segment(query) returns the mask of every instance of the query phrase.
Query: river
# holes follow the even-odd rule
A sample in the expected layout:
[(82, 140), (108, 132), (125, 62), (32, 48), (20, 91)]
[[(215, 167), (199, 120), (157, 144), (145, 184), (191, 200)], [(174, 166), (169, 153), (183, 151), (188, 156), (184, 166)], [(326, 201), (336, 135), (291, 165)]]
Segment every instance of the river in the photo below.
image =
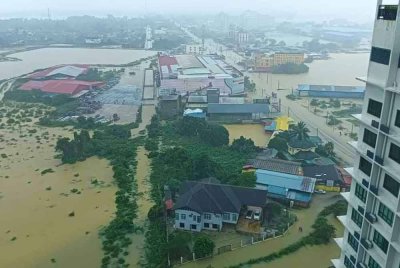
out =
[(14, 57), (22, 60), (21, 61), (5, 62), (0, 62), (0, 80), (14, 77), (29, 73), (35, 70), (61, 64), (125, 64), (139, 59), (157, 54), (155, 51), (121, 49), (99, 49), (77, 48), (44, 48), (42, 49), (32, 50), (8, 55), (8, 57)]

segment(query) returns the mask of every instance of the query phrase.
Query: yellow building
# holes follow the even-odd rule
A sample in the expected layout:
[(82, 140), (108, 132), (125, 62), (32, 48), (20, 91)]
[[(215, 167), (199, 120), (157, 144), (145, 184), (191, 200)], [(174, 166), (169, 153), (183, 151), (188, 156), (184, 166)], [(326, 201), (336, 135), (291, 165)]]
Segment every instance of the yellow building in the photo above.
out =
[(296, 64), (300, 64), (304, 63), (304, 53), (276, 53), (271, 55), (263, 54), (256, 55), (255, 60), (255, 69), (258, 70), (265, 70), (273, 67), (274, 66), (290, 63)]
[(273, 55), (274, 61), (274, 66), (279, 65), (290, 63), (296, 64), (300, 64), (304, 63), (304, 53), (276, 53)]

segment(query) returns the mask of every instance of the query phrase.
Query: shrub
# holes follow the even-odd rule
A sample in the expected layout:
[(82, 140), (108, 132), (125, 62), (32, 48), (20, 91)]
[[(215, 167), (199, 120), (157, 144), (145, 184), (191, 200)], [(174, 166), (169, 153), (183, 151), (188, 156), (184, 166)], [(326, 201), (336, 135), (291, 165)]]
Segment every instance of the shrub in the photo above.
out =
[(215, 243), (208, 237), (204, 235), (197, 237), (195, 240), (193, 248), (193, 252), (195, 253), (196, 258), (200, 258), (212, 255), (215, 247)]

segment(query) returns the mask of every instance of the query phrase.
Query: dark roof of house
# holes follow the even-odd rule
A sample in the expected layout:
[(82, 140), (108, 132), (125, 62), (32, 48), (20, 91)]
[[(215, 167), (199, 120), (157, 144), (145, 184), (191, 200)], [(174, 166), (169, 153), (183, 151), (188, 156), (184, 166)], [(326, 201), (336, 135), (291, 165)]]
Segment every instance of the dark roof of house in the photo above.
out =
[(191, 95), (193, 96), (189, 96), (187, 102), (190, 103), (207, 103), (207, 96), (199, 96)]
[(311, 151), (301, 151), (297, 153), (293, 156), (298, 160), (313, 160), (321, 157), (320, 156), (320, 155)]
[(263, 207), (266, 203), (267, 199), (267, 191), (262, 190), (226, 185), (191, 181), (187, 181), (181, 186), (180, 195), (175, 205), (175, 209), (189, 209), (201, 213), (205, 212), (214, 213), (230, 212), (239, 213), (243, 205)]
[(290, 174), (297, 175), (302, 175), (302, 168), (300, 163), (296, 162), (288, 161), (277, 159), (270, 159), (266, 160), (258, 159), (252, 159), (254, 160), (250, 160), (250, 164), (257, 169), (268, 170), (277, 172)]
[(302, 140), (295, 137), (289, 140), (288, 145), (289, 146), (293, 148), (300, 149), (310, 149), (316, 147), (317, 147), (313, 142), (308, 139), (306, 139)]
[(341, 177), (335, 165), (325, 165), (321, 166), (317, 165), (313, 165), (309, 166), (305, 166), (303, 167), (304, 175), (308, 177), (314, 178), (318, 180), (333, 180), (337, 181), (338, 180), (342, 181)]
[(211, 114), (235, 114), (264, 113), (268, 113), (269, 111), (269, 105), (267, 104), (227, 104), (209, 103), (208, 106), (208, 113)]

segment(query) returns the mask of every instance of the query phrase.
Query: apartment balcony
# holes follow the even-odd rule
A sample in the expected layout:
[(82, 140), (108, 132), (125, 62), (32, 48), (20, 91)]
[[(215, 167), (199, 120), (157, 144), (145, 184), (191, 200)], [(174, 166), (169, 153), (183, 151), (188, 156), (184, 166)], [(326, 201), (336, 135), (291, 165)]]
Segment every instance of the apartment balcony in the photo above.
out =
[(398, 6), (396, 5), (380, 5), (378, 10), (377, 19), (378, 20), (386, 20), (395, 21), (397, 16), (397, 12)]
[(341, 250), (343, 250), (344, 246), (344, 241), (343, 237), (339, 238), (334, 238), (334, 240)]
[(371, 126), (376, 129), (379, 129), (379, 124), (380, 124), (376, 119), (376, 117), (374, 117), (368, 114), (364, 113), (365, 114), (352, 114), (352, 118), (353, 117), (356, 119), (361, 123), (367, 126)]
[(341, 194), (343, 198), (348, 202), (346, 203), (351, 203), (350, 197), (351, 193), (349, 192), (342, 192), (339, 194)]
[(341, 215), (343, 216), (337, 216), (337, 219), (341, 222), (343, 226), (347, 226), (347, 216), (345, 215)]
[(341, 259), (331, 259), (331, 262), (335, 268), (345, 268), (344, 264), (342, 264)]

